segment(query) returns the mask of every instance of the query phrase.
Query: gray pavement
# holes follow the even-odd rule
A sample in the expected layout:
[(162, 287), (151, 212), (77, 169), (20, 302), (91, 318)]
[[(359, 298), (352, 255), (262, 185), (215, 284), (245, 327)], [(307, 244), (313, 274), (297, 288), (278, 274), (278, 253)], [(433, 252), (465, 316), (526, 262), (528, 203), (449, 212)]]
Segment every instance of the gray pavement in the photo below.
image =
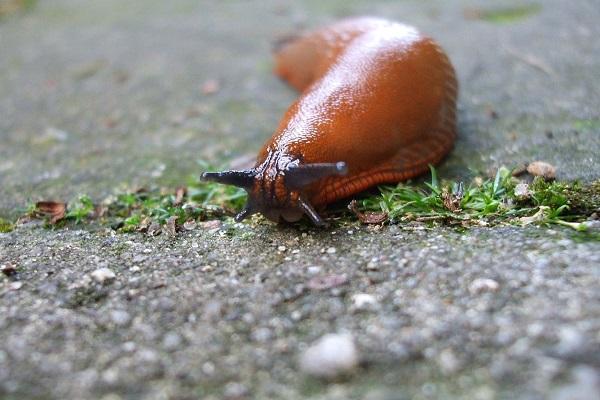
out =
[[(461, 233), (447, 228), (403, 227), (366, 228), (350, 221), (333, 230), (318, 231), (301, 227), (279, 227), (257, 218), (246, 224), (208, 223), (174, 238), (119, 234), (100, 228), (49, 230), (30, 224), (0, 236), (0, 265), (15, 265), (16, 274), (0, 277), (0, 398), (132, 399), (136, 398), (415, 399), (447, 398), (592, 399), (600, 395), (600, 241), (562, 228), (476, 228)], [(13, 217), (29, 200), (70, 199), (82, 192), (100, 200), (124, 186), (164, 185), (174, 187), (200, 172), (197, 159), (218, 163), (255, 154), (296, 94), (271, 75), (270, 45), (279, 37), (346, 16), (371, 14), (410, 23), (436, 38), (448, 50), (461, 82), (459, 140), (453, 153), (440, 169), (440, 176), (454, 178), (537, 159), (557, 165), (559, 179), (600, 179), (600, 9), (596, 1), (540, 1), (533, 13), (501, 23), (484, 14), (524, 4), (516, 1), (226, 1), (53, 1), (39, 1), (29, 12), (0, 18), (0, 216)], [(309, 345), (326, 333), (349, 333), (356, 344), (361, 364), (332, 383), (312, 378), (299, 369), (299, 357)], [(216, 81), (218, 91), (202, 90)]]

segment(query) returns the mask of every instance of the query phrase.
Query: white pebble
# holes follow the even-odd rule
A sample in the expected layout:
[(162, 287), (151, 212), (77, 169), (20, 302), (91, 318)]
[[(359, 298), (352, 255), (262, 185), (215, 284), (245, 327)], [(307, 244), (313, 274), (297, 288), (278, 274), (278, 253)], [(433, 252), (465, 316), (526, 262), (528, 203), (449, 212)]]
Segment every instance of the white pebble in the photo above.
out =
[(96, 282), (101, 283), (106, 283), (115, 279), (116, 277), (115, 273), (109, 269), (107, 268), (101, 268), (94, 270), (91, 274), (91, 276)]
[(371, 309), (376, 308), (378, 304), (376, 298), (372, 295), (364, 293), (359, 293), (352, 296), (353, 305), (356, 310), (360, 310)]
[(350, 371), (357, 367), (359, 360), (357, 349), (351, 336), (347, 334), (327, 334), (320, 338), (307, 349), (300, 357), (300, 368), (302, 372), (320, 378), (333, 378), (342, 374)]
[(321, 272), (321, 267), (319, 266), (310, 266), (307, 268), (307, 272), (312, 275), (315, 275)]
[(469, 291), (473, 294), (477, 294), (485, 292), (493, 292), (497, 291), (499, 287), (499, 283), (493, 279), (483, 278), (477, 278), (471, 283), (469, 287)]
[(336, 248), (332, 247), (331, 247), (327, 249), (327, 253), (329, 254), (333, 254), (336, 253)]

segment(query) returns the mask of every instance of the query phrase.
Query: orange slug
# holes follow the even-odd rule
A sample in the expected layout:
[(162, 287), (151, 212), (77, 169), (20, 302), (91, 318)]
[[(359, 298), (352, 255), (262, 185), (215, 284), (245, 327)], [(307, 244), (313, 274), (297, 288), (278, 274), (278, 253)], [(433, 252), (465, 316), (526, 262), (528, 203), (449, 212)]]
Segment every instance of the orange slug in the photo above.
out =
[(428, 165), (438, 163), (451, 149), (456, 136), (456, 110), (457, 82), (454, 70), (446, 54), (432, 39), (422, 35), (413, 27), (381, 19), (365, 17), (345, 20), (296, 38), (282, 45), (276, 52), (275, 73), (302, 93), (288, 109), (275, 132), (259, 152), (255, 166), (247, 170), (202, 173), (202, 179), (243, 187), (249, 194), (245, 208), (236, 217), (237, 222), (258, 211), (276, 223), (281, 219), (292, 222), (299, 220), (305, 213), (316, 226), (326, 224), (318, 213), (328, 204), (355, 194), (375, 185), (402, 181), (428, 171)]

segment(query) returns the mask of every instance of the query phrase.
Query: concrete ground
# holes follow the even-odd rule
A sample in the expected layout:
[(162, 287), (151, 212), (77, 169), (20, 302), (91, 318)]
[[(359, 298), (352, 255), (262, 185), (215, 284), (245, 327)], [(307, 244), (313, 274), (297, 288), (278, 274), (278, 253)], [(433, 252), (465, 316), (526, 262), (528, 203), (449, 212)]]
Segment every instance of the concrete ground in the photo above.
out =
[[(389, 226), (370, 229), (351, 221), (329, 230), (276, 226), (260, 219), (249, 224), (213, 223), (175, 237), (118, 234), (103, 228), (49, 230), (30, 224), (0, 235), (0, 265), (15, 265), (17, 274), (0, 278), (0, 398), (77, 399), (224, 399), (409, 399), (459, 398), (470, 399), (591, 399), (600, 397), (600, 242), (563, 228), (477, 228), (462, 232), (444, 228)], [(296, 94), (271, 75), (271, 43), (288, 34), (353, 15), (377, 15), (415, 25), (441, 42), (456, 67), (461, 85), (459, 143), (440, 169), (440, 176), (451, 178), (534, 160), (545, 160), (557, 166), (559, 179), (591, 181), (600, 177), (600, 10), (596, 1), (539, 1), (527, 9), (518, 1), (233, 1), (38, 1), (30, 10), (0, 17), (0, 216), (12, 218), (30, 201), (53, 198), (68, 200), (82, 192), (100, 200), (124, 186), (164, 185), (174, 187), (200, 172), (198, 159), (218, 163), (256, 153)], [(299, 369), (298, 360), (305, 348), (326, 333), (349, 333), (357, 347), (361, 365), (332, 383), (309, 377)], [(107, 267), (115, 276), (100, 277), (92, 272)]]

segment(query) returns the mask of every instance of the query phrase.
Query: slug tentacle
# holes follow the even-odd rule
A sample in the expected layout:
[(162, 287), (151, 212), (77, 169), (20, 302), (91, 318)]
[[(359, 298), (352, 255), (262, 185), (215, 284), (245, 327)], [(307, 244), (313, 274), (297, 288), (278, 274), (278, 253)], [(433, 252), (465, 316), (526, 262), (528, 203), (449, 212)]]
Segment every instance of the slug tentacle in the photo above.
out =
[(298, 201), (299, 206), (300, 206), (303, 211), (309, 218), (314, 225), (319, 226), (327, 226), (328, 224), (324, 221), (310, 204), (301, 197), (300, 197)]
[(255, 173), (254, 170), (247, 170), (241, 171), (229, 170), (231, 171), (215, 172), (204, 172), (201, 177), (203, 180), (212, 181), (220, 183), (225, 184), (236, 186), (243, 188), (249, 188), (253, 186)]

